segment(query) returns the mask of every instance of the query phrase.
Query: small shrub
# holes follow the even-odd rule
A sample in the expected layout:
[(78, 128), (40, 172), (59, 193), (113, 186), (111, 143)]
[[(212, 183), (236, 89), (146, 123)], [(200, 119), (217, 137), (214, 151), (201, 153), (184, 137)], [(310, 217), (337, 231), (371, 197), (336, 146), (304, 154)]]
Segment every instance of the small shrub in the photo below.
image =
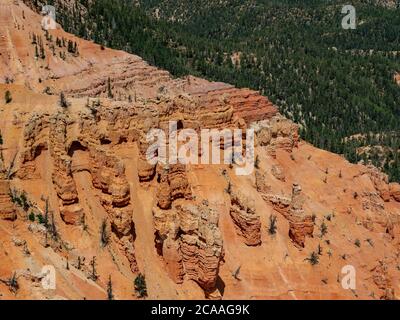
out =
[(8, 104), (12, 101), (12, 98), (11, 93), (8, 89), (5, 93), (5, 103)]
[(314, 224), (316, 220), (316, 215), (314, 212), (312, 215), (312, 220)]
[(41, 224), (45, 224), (45, 220), (42, 214), (40, 214), (36, 215), (37, 218), (39, 223)]
[(322, 255), (322, 248), (320, 244), (319, 243), (317, 249), (318, 255)]
[(145, 277), (144, 275), (140, 273), (135, 279), (134, 282), (134, 286), (135, 290), (139, 296), (140, 297), (146, 297), (147, 295), (147, 290)]
[(28, 217), (30, 221), (34, 222), (35, 220), (35, 216), (34, 212), (31, 212)]
[(309, 262), (311, 265), (315, 265), (319, 263), (319, 257), (317, 253), (313, 251), (310, 255), (311, 256), (307, 258), (304, 260), (309, 261)]
[(324, 223), (326, 222), (323, 222), (320, 227), (321, 237), (321, 238), (327, 234), (328, 230), (328, 228), (326, 224)]
[(360, 247), (361, 245), (361, 243), (359, 239), (356, 239), (354, 243), (357, 247)]
[(270, 235), (272, 235), (276, 234), (277, 225), (276, 224), (277, 219), (276, 215), (270, 215), (269, 220), (269, 226), (268, 231)]
[(69, 107), (69, 103), (66, 98), (64, 93), (62, 92), (61, 91), (59, 98), (59, 103), (60, 107), (64, 108), (65, 109)]

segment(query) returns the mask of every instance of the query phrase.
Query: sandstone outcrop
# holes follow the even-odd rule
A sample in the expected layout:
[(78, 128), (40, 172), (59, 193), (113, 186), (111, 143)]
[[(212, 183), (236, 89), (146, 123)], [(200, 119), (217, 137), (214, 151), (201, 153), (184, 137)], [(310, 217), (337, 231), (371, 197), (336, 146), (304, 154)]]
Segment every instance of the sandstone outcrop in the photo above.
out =
[(243, 195), (240, 191), (232, 191), (230, 195), (231, 202), (230, 213), (233, 222), (238, 235), (242, 238), (245, 244), (249, 246), (256, 246), (261, 244), (261, 227), (260, 216), (256, 212), (254, 206), (248, 198)]
[(292, 193), (292, 198), (289, 210), (289, 236), (295, 244), (304, 248), (306, 236), (313, 237), (314, 224), (311, 215), (306, 215), (303, 209), (303, 205), (305, 201), (304, 197), (301, 192), (302, 191), (301, 187), (297, 184), (293, 184)]
[(389, 189), (391, 197), (398, 202), (400, 202), (400, 184), (396, 183), (390, 183), (389, 185)]
[(75, 203), (78, 201), (78, 197), (75, 183), (72, 177), (71, 163), (71, 159), (66, 150), (67, 128), (71, 121), (66, 114), (59, 112), (54, 115), (50, 120), (50, 131), (49, 135), (50, 143), (50, 153), (52, 157), (54, 165), (54, 168), (52, 176), (53, 182), (58, 196), (61, 200), (62, 205), (70, 205)]
[[(18, 293), (13, 294), (0, 282), (1, 299), (105, 299), (107, 295), (107, 280), (111, 278), (116, 299), (133, 299), (133, 282), (139, 271), (145, 275), (148, 299), (197, 299), (221, 296), (225, 299), (344, 299), (397, 298), (395, 290), (399, 285), (398, 260), (400, 221), (400, 193), (398, 183), (387, 184), (387, 178), (374, 168), (351, 164), (340, 157), (299, 140), (297, 125), (281, 116), (267, 99), (254, 91), (192, 77), (173, 79), (169, 73), (149, 65), (140, 58), (121, 51), (115, 51), (65, 33), (59, 26), (47, 33), (40, 26), (41, 18), (20, 1), (6, 0), (0, 2), (0, 97), (9, 89), (14, 100), (7, 107), (0, 98), (2, 146), (0, 164), (0, 274), (8, 277), (15, 271), (41, 267), (45, 262), (55, 266), (57, 274), (57, 292), (42, 290), (39, 281), (20, 277)], [(229, 165), (210, 166), (202, 165), (149, 164), (145, 154), (151, 143), (145, 138), (150, 129), (162, 129), (168, 138), (169, 121), (176, 121), (178, 133), (183, 130), (254, 128), (256, 132), (256, 151), (261, 165), (255, 172), (255, 186), (260, 196), (244, 197), (254, 193), (251, 184), (253, 177), (229, 176), (235, 170)], [(357, 268), (357, 288), (354, 292), (335, 285), (337, 274), (345, 263)], [(261, 227), (262, 214), (273, 210), (286, 219), (275, 219), (275, 234)], [(322, 216), (329, 229), (327, 237), (311, 239), (315, 227), (312, 220), (321, 221)], [(55, 57), (51, 48), (57, 40), (78, 42), (79, 55), (70, 54), (64, 45), (55, 46)], [(306, 256), (318, 247), (322, 250), (316, 267), (304, 267)], [(33, 34), (42, 40), (46, 59), (36, 58)], [(19, 196), (27, 194), (29, 209), (14, 198), (15, 208), (9, 194), (10, 187)], [(228, 177), (240, 191), (234, 190), (229, 198), (224, 190)], [(59, 93), (64, 92), (69, 106), (60, 108)], [(329, 168), (329, 177), (324, 184), (321, 180), (321, 169)], [(15, 154), (15, 166), (7, 178), (7, 169)], [(308, 247), (302, 253), (288, 246), (291, 241), (299, 248)], [(42, 220), (47, 214), (51, 224), (46, 226)], [(261, 245), (261, 235), (269, 242)], [(113, 97), (108, 97), (108, 83)], [(285, 153), (295, 152), (295, 159)]]
[(271, 193), (271, 187), (266, 184), (265, 179), (265, 174), (260, 173), (258, 169), (256, 172), (256, 188), (266, 202), (271, 204), (275, 210), (284, 216), (289, 222), (289, 236), (296, 246), (303, 248), (305, 244), (306, 237), (313, 237), (314, 223), (311, 215), (306, 214), (303, 209), (305, 198), (302, 192), (301, 186), (295, 183), (292, 187), (292, 193), (291, 197)]
[(215, 291), (219, 270), (220, 263), (223, 258), (223, 248), (222, 237), (218, 227), (219, 213), (208, 207), (207, 203), (195, 204), (188, 202), (183, 202), (175, 206), (170, 210), (163, 210), (157, 207), (153, 208), (154, 223), (157, 237), (156, 243), (166, 265), (167, 270), (171, 278), (178, 283), (182, 282), (185, 274), (190, 279), (196, 281), (204, 290), (206, 295)]
[(278, 165), (273, 165), (271, 171), (272, 175), (277, 179), (283, 182), (285, 182), (285, 175), (282, 167)]
[(111, 227), (114, 239), (118, 244), (121, 250), (127, 258), (130, 263), (131, 270), (135, 272), (138, 270), (135, 256), (133, 243), (135, 234), (134, 225), (132, 218), (133, 212), (130, 194), (130, 187), (125, 175), (125, 168), (122, 162), (117, 159), (114, 155), (110, 154), (96, 146), (90, 146), (89, 148), (91, 173), (93, 186), (102, 191), (101, 199), (101, 204), (105, 209), (111, 222)]
[(256, 135), (256, 140), (258, 145), (263, 147), (267, 147), (267, 151), (270, 156), (276, 157), (276, 150), (280, 149), (284, 150), (288, 152), (292, 152), (293, 148), (297, 147), (299, 142), (298, 126), (291, 121), (285, 118), (281, 114), (276, 114), (271, 118), (256, 122), (250, 126), (255, 129)]
[(187, 179), (185, 166), (181, 164), (177, 164), (173, 165), (168, 165), (159, 169), (159, 173), (158, 174), (160, 183), (158, 187), (157, 199), (158, 199), (157, 205), (162, 209), (169, 209), (173, 201), (180, 198), (190, 199), (191, 195), (190, 185)]
[(9, 181), (5, 180), (0, 180), (0, 219), (13, 221), (17, 219), (17, 215), (16, 210), (12, 202), (12, 200), (10, 196), (10, 185)]

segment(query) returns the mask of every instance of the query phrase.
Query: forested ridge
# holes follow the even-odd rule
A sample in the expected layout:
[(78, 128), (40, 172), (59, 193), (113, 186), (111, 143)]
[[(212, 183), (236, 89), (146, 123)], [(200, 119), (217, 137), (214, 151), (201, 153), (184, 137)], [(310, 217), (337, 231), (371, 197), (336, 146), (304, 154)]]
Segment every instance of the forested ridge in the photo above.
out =
[[(111, 47), (125, 50), (139, 55), (150, 63), (166, 69), (176, 76), (191, 74), (258, 90), (276, 104), (282, 113), (301, 125), (301, 134), (304, 139), (317, 146), (343, 155), (352, 162), (369, 161), (385, 170), (393, 181), (400, 181), (400, 86), (394, 82), (394, 74), (400, 71), (400, 8), (374, 5), (375, 1), (353, 1), (357, 15), (357, 29), (345, 31), (341, 26), (343, 1), (303, 0), (294, 1), (240, 0), (221, 1), (217, 0), (87, 0), (65, 1), (51, 1), (57, 7), (57, 20), (68, 31)], [(39, 5), (40, 0), (33, 0), (34, 4)]]

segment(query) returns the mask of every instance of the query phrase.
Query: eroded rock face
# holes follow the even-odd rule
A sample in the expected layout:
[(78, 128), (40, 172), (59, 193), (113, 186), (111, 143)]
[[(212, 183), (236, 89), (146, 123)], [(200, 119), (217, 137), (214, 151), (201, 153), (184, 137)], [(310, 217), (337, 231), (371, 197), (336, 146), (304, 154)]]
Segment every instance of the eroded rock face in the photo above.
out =
[(386, 300), (394, 300), (395, 298), (395, 292), (392, 283), (391, 279), (388, 273), (388, 266), (386, 262), (381, 260), (379, 260), (377, 265), (370, 270), (372, 274), (372, 277), (374, 282), (381, 291), (381, 293), (382, 293), (380, 298)]
[(254, 206), (249, 199), (244, 196), (240, 191), (232, 191), (231, 195), (231, 200), (230, 215), (233, 221), (236, 230), (238, 235), (243, 239), (245, 244), (249, 246), (256, 246), (261, 244), (261, 227), (260, 216), (256, 212)]
[(160, 208), (165, 210), (170, 208), (173, 201), (180, 198), (190, 199), (191, 193), (190, 186), (187, 179), (185, 166), (181, 164), (176, 164), (174, 165), (169, 165), (164, 167), (160, 167), (159, 172), (159, 178), (160, 184), (159, 184), (157, 196), (158, 202), (157, 204)]
[(70, 205), (75, 203), (78, 201), (78, 197), (75, 182), (72, 176), (71, 164), (72, 162), (70, 157), (67, 153), (66, 147), (67, 133), (67, 128), (71, 121), (65, 113), (59, 112), (54, 115), (50, 120), (50, 133), (49, 137), (50, 141), (50, 153), (53, 159), (54, 167), (52, 177), (55, 188), (58, 196), (61, 200), (62, 205)]
[(11, 200), (10, 193), (10, 185), (9, 181), (5, 180), (0, 180), (0, 219), (13, 221), (17, 219), (17, 214), (14, 206)]
[(271, 171), (272, 175), (277, 179), (283, 182), (285, 182), (285, 175), (282, 167), (278, 165), (273, 165)]
[(310, 215), (305, 215), (303, 208), (303, 205), (305, 201), (304, 197), (301, 192), (301, 187), (297, 184), (293, 184), (292, 193), (292, 198), (289, 210), (289, 236), (295, 244), (304, 248), (306, 236), (313, 237), (314, 223)]
[(76, 204), (71, 205), (63, 207), (60, 210), (60, 214), (62, 219), (66, 224), (73, 225), (78, 225), (82, 224), (84, 217), (84, 212), (80, 205)]
[(117, 157), (98, 147), (93, 145), (89, 147), (91, 169), (92, 181), (94, 187), (102, 191), (100, 200), (102, 205), (106, 211), (111, 224), (111, 229), (115, 241), (130, 263), (131, 270), (135, 272), (138, 270), (133, 245), (135, 235), (134, 224), (132, 219), (133, 211), (131, 203), (130, 191), (130, 187), (125, 175), (125, 168), (122, 162)]
[(400, 184), (396, 183), (390, 183), (389, 185), (389, 189), (391, 197), (398, 202), (400, 202)]
[(209, 208), (206, 202), (199, 204), (184, 201), (175, 206), (170, 210), (163, 210), (157, 207), (153, 209), (154, 222), (157, 236), (156, 242), (159, 247), (159, 252), (163, 257), (168, 272), (171, 278), (178, 283), (182, 282), (184, 275), (195, 281), (205, 290), (206, 294), (215, 291), (219, 268), (223, 255), (223, 244), (221, 234), (218, 227), (219, 213)]
[(305, 244), (306, 237), (313, 237), (314, 223), (311, 215), (305, 214), (303, 207), (305, 200), (300, 185), (296, 184), (293, 184), (291, 198), (283, 195), (273, 194), (270, 186), (266, 185), (265, 180), (265, 174), (260, 173), (257, 169), (256, 176), (256, 186), (258, 193), (259, 191), (264, 200), (272, 205), (274, 209), (284, 216), (289, 221), (289, 236), (296, 246), (303, 248)]
[(276, 149), (282, 149), (288, 152), (292, 152), (293, 148), (298, 146), (299, 139), (298, 130), (298, 126), (278, 113), (271, 118), (251, 124), (255, 130), (257, 138), (257, 144), (261, 146), (266, 146), (268, 154), (274, 157), (276, 156)]
[(394, 227), (400, 225), (400, 217), (386, 210), (384, 201), (381, 196), (378, 192), (368, 192), (366, 191), (361, 194), (361, 201), (362, 205), (363, 213), (362, 223), (364, 227), (371, 231), (378, 231), (382, 232), (387, 233), (393, 238), (395, 238), (397, 229)]
[(367, 167), (367, 173), (370, 177), (371, 181), (373, 182), (375, 187), (382, 199), (386, 202), (390, 201), (390, 198), (391, 194), (389, 190), (388, 177), (387, 175), (380, 171), (375, 167), (371, 165)]

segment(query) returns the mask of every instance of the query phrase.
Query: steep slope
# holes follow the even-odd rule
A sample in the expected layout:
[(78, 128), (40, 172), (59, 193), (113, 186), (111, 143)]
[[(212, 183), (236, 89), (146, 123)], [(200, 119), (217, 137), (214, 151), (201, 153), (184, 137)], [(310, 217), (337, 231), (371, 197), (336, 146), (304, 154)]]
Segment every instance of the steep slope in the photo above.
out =
[[(399, 109), (400, 91), (393, 80), (393, 75), (400, 70), (399, 50), (400, 44), (400, 16), (392, 1), (356, 0), (352, 2), (356, 12), (356, 29), (343, 29), (342, 25), (344, 4), (338, 0), (265, 1), (261, 0), (232, 0), (228, 1), (212, 0), (148, 0), (144, 1), (92, 0), (89, 7), (86, 0), (70, 0), (67, 7), (62, 0), (55, 0), (59, 17), (67, 31), (105, 45), (138, 54), (151, 63), (165, 69), (178, 76), (190, 74), (257, 90), (268, 96), (285, 116), (301, 125), (300, 134), (307, 141), (321, 148), (343, 155), (353, 163), (372, 163), (389, 174), (389, 180), (400, 182), (400, 168)], [(359, 152), (365, 147), (371, 152)]]
[[(104, 48), (66, 33), (60, 28), (46, 32), (40, 26), (41, 18), (21, 2), (3, 1), (0, 5), (1, 42), (0, 109), (1, 116), (0, 245), (0, 299), (106, 299), (110, 279), (115, 299), (135, 299), (134, 281), (140, 272), (146, 276), (148, 298), (155, 299), (213, 298), (218, 299), (335, 299), (386, 299), (399, 298), (400, 286), (400, 187), (375, 168), (351, 164), (340, 156), (318, 149), (298, 138), (298, 126), (281, 116), (267, 99), (253, 91), (191, 77), (175, 80), (166, 72), (150, 66), (137, 56)], [(170, 119), (179, 122), (181, 129), (255, 128), (257, 165), (252, 175), (238, 177), (235, 173), (236, 165), (150, 165), (144, 156), (147, 149), (146, 134), (151, 128), (166, 128)], [(42, 266), (54, 266), (56, 273), (56, 290), (46, 290), (41, 286)], [(355, 266), (356, 288), (348, 291), (342, 287), (342, 268), (347, 265)], [(75, 52), (68, 52), (68, 42), (77, 43)], [(35, 58), (34, 36), (40, 56)], [(11, 99), (4, 100), (7, 90)]]

